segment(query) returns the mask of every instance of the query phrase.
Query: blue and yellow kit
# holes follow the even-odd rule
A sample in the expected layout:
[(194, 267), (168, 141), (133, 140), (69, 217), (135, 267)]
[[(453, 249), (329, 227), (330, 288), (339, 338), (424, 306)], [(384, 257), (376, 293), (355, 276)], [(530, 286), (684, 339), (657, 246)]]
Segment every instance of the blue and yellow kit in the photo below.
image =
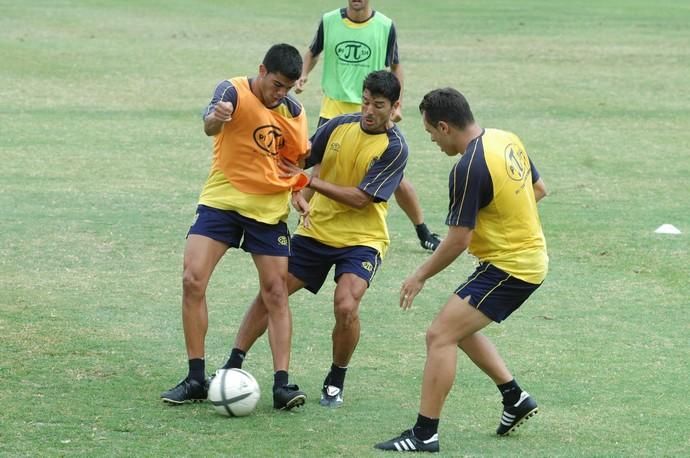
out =
[(446, 225), (473, 228), (469, 251), (482, 262), (487, 262), (523, 281), (539, 285), (547, 275), (548, 263), (545, 239), (542, 230), (532, 184), (539, 179), (538, 171), (528, 156), (520, 139), (513, 133), (495, 129), (485, 129), (479, 137), (471, 141), (464, 153), (449, 175), (449, 207)]
[(372, 197), (373, 202), (360, 210), (329, 198), (317, 192), (310, 202), (310, 227), (299, 226), (295, 234), (313, 238), (324, 244), (337, 248), (356, 246), (366, 246), (374, 248), (383, 256), (390, 244), (386, 220), (388, 201), (402, 179), (408, 156), (408, 147), (400, 130), (395, 126), (382, 133), (369, 134), (361, 126), (362, 114), (356, 113), (336, 117), (319, 127), (311, 139), (312, 149), (308, 164), (321, 164), (319, 177), (327, 182), (346, 187), (356, 187)]

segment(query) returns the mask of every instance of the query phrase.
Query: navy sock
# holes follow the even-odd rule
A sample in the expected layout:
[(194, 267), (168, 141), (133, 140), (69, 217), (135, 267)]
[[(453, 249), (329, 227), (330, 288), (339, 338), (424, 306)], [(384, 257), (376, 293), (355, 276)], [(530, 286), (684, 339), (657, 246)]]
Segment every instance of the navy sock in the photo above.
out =
[(344, 381), (347, 369), (347, 367), (342, 367), (332, 364), (329, 373), (324, 381), (324, 385), (331, 385), (339, 388), (342, 390), (344, 387)]
[(223, 367), (223, 369), (227, 369), (234, 368), (241, 369), (246, 356), (246, 352), (238, 348), (232, 348), (231, 352), (227, 361)]
[(417, 422), (413, 428), (414, 435), (419, 439), (424, 441), (430, 439), (433, 435), (437, 433), (440, 419), (434, 419), (418, 414)]
[(189, 366), (189, 370), (187, 378), (195, 380), (203, 384), (205, 379), (205, 363), (204, 359), (200, 358), (193, 358), (188, 361)]
[(288, 376), (288, 372), (283, 370), (280, 370), (275, 372), (274, 377), (274, 382), (273, 389), (275, 392), (275, 389), (284, 386), (288, 384), (289, 377)]
[(519, 400), (522, 390), (514, 379), (509, 382), (497, 386), (503, 397), (503, 404), (506, 406), (510, 405), (511, 406), (515, 404)]
[(421, 240), (425, 240), (430, 237), (430, 232), (428, 228), (425, 223), (422, 223), (418, 225), (415, 225), (415, 229), (419, 239)]

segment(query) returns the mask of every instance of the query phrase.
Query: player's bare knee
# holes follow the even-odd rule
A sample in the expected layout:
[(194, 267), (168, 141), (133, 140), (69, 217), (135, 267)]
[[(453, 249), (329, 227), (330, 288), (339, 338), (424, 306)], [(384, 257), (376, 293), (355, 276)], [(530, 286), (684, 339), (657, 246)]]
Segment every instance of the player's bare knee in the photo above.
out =
[(436, 347), (445, 345), (449, 340), (449, 336), (438, 326), (432, 323), (432, 325), (427, 329), (426, 334), (426, 344), (427, 350)]
[(359, 319), (358, 306), (360, 304), (350, 301), (338, 303), (337, 302), (334, 308), (334, 313), (336, 321), (339, 325), (349, 326), (354, 322)]
[(200, 276), (196, 274), (197, 273), (190, 269), (185, 269), (183, 273), (182, 283), (183, 287), (183, 292), (184, 296), (202, 296), (205, 294), (205, 290), (206, 284)]
[(273, 310), (283, 308), (287, 306), (287, 302), (288, 294), (287, 287), (284, 281), (273, 281), (267, 282), (261, 287), (261, 293), (260, 293), (262, 301), (269, 313)]

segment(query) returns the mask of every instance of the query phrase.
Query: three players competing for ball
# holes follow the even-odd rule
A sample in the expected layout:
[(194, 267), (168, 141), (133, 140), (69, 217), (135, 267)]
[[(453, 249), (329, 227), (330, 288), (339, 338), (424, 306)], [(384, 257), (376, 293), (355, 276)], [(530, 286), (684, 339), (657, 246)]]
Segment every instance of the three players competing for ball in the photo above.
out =
[[(251, 253), (259, 275), (260, 291), (245, 316), (225, 368), (240, 367), (248, 349), (267, 328), (275, 368), (274, 408), (289, 409), (304, 404), (307, 395), (287, 382), (292, 325), (286, 297), (303, 287), (316, 294), (334, 264), (336, 285), (334, 299), (333, 362), (322, 389), (320, 404), (330, 407), (342, 405), (345, 373), (359, 338), (359, 304), (378, 268), (389, 242), (385, 220), (386, 202), (401, 180), (407, 157), (407, 144), (392, 120), (399, 103), (400, 83), (390, 71), (372, 72), (364, 82), (362, 113), (339, 116), (322, 125), (313, 136), (309, 165), (315, 165), (310, 178), (300, 168), (306, 152), (306, 123), (301, 105), (287, 94), (300, 76), (301, 59), (290, 45), (276, 45), (282, 56), (276, 67), (271, 47), (255, 79), (239, 78), (219, 85), (204, 118), (206, 134), (214, 136), (214, 164), (201, 196), (197, 219), (188, 234), (183, 285), (183, 321), (189, 361), (189, 376), (161, 397), (169, 403), (182, 403), (206, 398), (203, 341), (208, 327), (205, 290), (214, 267), (229, 247), (240, 247)], [(375, 447), (395, 451), (439, 451), (438, 424), (442, 406), (454, 380), (458, 347), (496, 383), (503, 397), (504, 411), (496, 434), (507, 435), (538, 410), (535, 400), (519, 387), (493, 345), (480, 331), (493, 321), (500, 322), (517, 309), (544, 280), (548, 262), (536, 204), (545, 194), (545, 187), (518, 137), (505, 131), (479, 128), (463, 95), (451, 88), (429, 92), (420, 105), (424, 125), (432, 140), (448, 155), (462, 155), (450, 175), (449, 233), (436, 252), (402, 284), (400, 306), (407, 310), (427, 279), (444, 269), (466, 249), (480, 260), (479, 268), (451, 296), (427, 332), (427, 354), (418, 419), (414, 427)], [(289, 197), (304, 218), (291, 242), (284, 221)], [(281, 129), (255, 136), (258, 125), (278, 125)], [(264, 152), (257, 162), (240, 160), (256, 154), (257, 146)]]

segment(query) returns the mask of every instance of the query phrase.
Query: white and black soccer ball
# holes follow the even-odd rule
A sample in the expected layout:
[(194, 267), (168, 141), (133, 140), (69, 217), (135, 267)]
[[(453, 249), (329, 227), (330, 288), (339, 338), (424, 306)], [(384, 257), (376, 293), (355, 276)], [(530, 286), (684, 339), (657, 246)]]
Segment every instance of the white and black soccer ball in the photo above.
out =
[(208, 392), (208, 400), (220, 414), (227, 416), (246, 416), (252, 413), (255, 409), (260, 398), (260, 389), (258, 384), (254, 377), (249, 373), (241, 369), (223, 369), (218, 371), (212, 380)]

